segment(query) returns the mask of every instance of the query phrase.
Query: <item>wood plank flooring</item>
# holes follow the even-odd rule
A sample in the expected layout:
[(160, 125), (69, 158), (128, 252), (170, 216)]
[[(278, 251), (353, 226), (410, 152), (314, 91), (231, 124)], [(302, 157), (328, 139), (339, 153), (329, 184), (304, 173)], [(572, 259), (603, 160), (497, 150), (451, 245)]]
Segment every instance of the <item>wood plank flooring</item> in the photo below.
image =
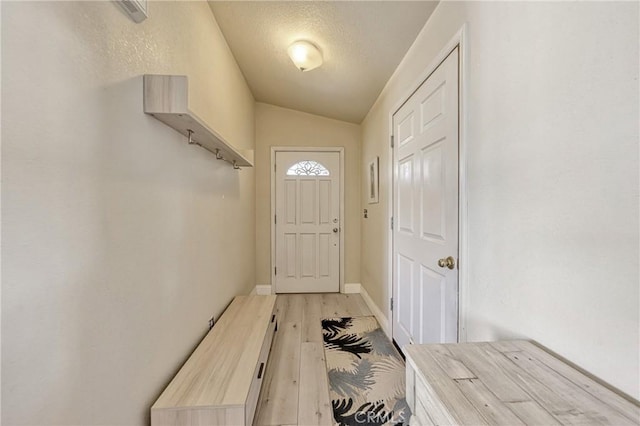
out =
[(325, 363), (320, 322), (322, 318), (373, 315), (359, 294), (294, 294), (292, 295), (278, 295), (276, 305), (278, 316), (278, 330), (275, 336), (258, 404), (254, 425), (258, 426), (289, 425), (309, 426), (314, 425), (333, 425), (333, 421)]

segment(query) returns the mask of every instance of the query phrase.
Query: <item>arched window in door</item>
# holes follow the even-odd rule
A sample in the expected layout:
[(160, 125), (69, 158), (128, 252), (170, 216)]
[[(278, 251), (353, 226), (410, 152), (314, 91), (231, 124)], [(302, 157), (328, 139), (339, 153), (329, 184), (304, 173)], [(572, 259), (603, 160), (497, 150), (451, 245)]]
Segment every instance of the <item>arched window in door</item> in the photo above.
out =
[(309, 160), (303, 160), (291, 166), (287, 171), (286, 176), (329, 176), (330, 174), (329, 170), (323, 165), (315, 161)]

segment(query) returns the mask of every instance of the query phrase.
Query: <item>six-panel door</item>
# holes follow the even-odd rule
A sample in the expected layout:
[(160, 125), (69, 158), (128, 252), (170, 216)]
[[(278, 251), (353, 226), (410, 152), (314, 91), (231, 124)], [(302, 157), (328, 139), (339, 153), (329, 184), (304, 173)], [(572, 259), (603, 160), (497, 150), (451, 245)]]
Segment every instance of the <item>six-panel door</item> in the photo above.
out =
[(393, 296), (394, 300), (393, 321), (393, 337), (400, 346), (412, 343), (456, 342), (457, 337), (458, 281), (458, 99), (458, 49), (456, 48), (393, 116), (393, 130), (395, 139), (394, 160), (395, 177), (394, 194), (394, 253)]

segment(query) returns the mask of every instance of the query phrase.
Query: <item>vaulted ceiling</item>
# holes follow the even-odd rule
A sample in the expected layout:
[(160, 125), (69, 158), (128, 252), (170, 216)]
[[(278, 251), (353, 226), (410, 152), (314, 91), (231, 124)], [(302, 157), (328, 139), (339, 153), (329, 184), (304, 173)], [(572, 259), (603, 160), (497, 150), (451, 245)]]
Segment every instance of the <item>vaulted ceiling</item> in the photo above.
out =
[[(360, 123), (437, 5), (435, 1), (209, 1), (210, 6), (256, 100), (288, 108), (355, 123)], [(319, 68), (303, 73), (294, 66), (287, 54), (287, 48), (293, 42), (302, 39), (310, 41), (319, 47), (324, 57), (324, 64)]]

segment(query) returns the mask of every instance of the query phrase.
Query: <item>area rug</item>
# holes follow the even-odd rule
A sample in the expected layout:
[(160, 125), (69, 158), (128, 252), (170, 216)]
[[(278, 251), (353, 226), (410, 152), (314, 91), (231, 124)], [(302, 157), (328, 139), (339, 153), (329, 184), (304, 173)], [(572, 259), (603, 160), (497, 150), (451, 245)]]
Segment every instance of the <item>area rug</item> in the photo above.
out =
[(411, 413), (405, 398), (405, 363), (376, 320), (373, 316), (322, 319), (322, 326), (325, 355), (334, 418), (339, 426), (356, 425), (408, 425)]

